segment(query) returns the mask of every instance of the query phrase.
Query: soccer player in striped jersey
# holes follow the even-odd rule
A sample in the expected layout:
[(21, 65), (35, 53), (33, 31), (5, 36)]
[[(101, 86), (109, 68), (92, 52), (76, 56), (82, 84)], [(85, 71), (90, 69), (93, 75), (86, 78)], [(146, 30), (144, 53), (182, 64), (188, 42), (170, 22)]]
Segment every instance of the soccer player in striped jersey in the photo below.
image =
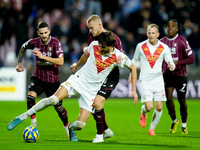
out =
[[(110, 97), (111, 93), (115, 88), (119, 81), (119, 68), (117, 67), (115, 67), (111, 73), (108, 76), (105, 81), (102, 85), (100, 89), (97, 94), (98, 99), (95, 102), (95, 110), (96, 110), (93, 116), (95, 120), (99, 117), (103, 118), (103, 121), (101, 122), (96, 122), (96, 126), (98, 130), (97, 134), (103, 134), (104, 139), (113, 137), (114, 133), (111, 131), (106, 122), (104, 109), (103, 107), (106, 100)], [(97, 15), (91, 15), (87, 20), (87, 26), (89, 29), (89, 33), (87, 39), (88, 46), (92, 41), (97, 40), (98, 40), (99, 35), (103, 32), (104, 32), (108, 31), (103, 27), (102, 22), (99, 16)], [(74, 65), (71, 66), (72, 72), (76, 72), (75, 71), (78, 67), (86, 62), (89, 55), (90, 54), (87, 55), (83, 55), (77, 63), (78, 64)], [(114, 33), (113, 33), (116, 39), (114, 46), (115, 47), (123, 53), (125, 53), (124, 52), (120, 38)], [(86, 53), (87, 54), (87, 48), (85, 51)], [(103, 128), (102, 130), (102, 126), (103, 124)]]
[(181, 32), (179, 23), (174, 19), (168, 21), (167, 26), (167, 36), (164, 37), (160, 40), (164, 43), (167, 44), (170, 49), (173, 60), (176, 66), (176, 69), (172, 72), (168, 70), (166, 63), (163, 63), (163, 73), (165, 85), (167, 101), (166, 102), (167, 109), (172, 121), (170, 132), (173, 134), (177, 131), (177, 127), (179, 123), (179, 121), (176, 116), (175, 106), (173, 100), (173, 92), (175, 88), (177, 92), (177, 96), (180, 106), (180, 111), (182, 122), (181, 124), (182, 128), (181, 134), (188, 134), (187, 125), (186, 126), (187, 118), (187, 107), (186, 100), (187, 80), (187, 74), (186, 65), (194, 63), (194, 58), (192, 50), (187, 40), (179, 34)]
[(157, 39), (159, 36), (159, 27), (155, 24), (150, 24), (147, 28), (147, 35), (148, 39), (138, 44), (135, 51), (132, 61), (134, 63), (139, 60), (141, 65), (139, 78), (141, 94), (141, 102), (145, 104), (141, 106), (140, 125), (143, 127), (147, 126), (146, 125), (146, 120), (148, 111), (149, 113), (153, 108), (153, 99), (155, 102), (155, 109), (153, 113), (152, 120), (148, 133), (150, 135), (156, 135), (154, 131), (154, 130), (158, 123), (160, 119), (162, 114), (163, 104), (166, 100), (164, 85), (164, 82), (162, 72), (162, 64), (164, 60), (168, 63), (168, 67), (171, 71), (175, 69), (175, 65), (173, 62), (168, 46)]
[[(31, 81), (28, 87), (27, 100), (27, 109), (30, 109), (34, 104), (35, 106), (35, 99), (44, 92), (48, 97), (52, 95), (56, 92), (60, 85), (59, 76), (59, 67), (63, 65), (64, 61), (64, 55), (62, 46), (58, 39), (54, 38), (55, 37), (50, 36), (50, 30), (47, 23), (45, 22), (39, 22), (37, 28), (37, 32), (39, 37), (31, 39), (24, 43), (21, 47), (19, 54), (17, 67), (16, 68), (17, 72), (20, 72), (24, 70), (24, 68), (22, 64), (22, 60), (24, 55), (26, 52), (26, 50), (32, 50), (34, 56), (35, 55), (36, 60), (35, 63), (35, 71), (31, 77)], [(60, 101), (57, 105), (53, 105), (63, 123), (64, 127), (68, 126), (67, 112), (63, 106), (62, 105), (62, 101)], [(37, 127), (38, 125), (36, 118), (36, 114), (30, 115), (31, 119), (31, 126), (33, 127)]]
[[(124, 54), (114, 47), (116, 40), (115, 36), (113, 35), (111, 31), (107, 32), (102, 32), (99, 36), (98, 41), (94, 41), (89, 45), (88, 50), (90, 55), (87, 61), (82, 68), (72, 75), (64, 82), (60, 86), (56, 93), (49, 97), (43, 99), (31, 108), (26, 112), (20, 115), (11, 121), (9, 123), (7, 127), (9, 131), (10, 130), (14, 129), (16, 126), (33, 114), (42, 110), (51, 105), (56, 105), (60, 101), (65, 98), (69, 98), (73, 96), (79, 96), (78, 103), (79, 101), (80, 112), (77, 120), (68, 126), (68, 136), (71, 141), (77, 141), (76, 135), (74, 134), (75, 130), (79, 130), (83, 129), (92, 112), (94, 114), (94, 107), (93, 102), (97, 99), (96, 95), (101, 86), (111, 71), (117, 66), (121, 67), (125, 66), (130, 69), (131, 75), (131, 85), (132, 87), (130, 95), (134, 97), (134, 104), (136, 105), (138, 100), (138, 96), (136, 92), (136, 88), (137, 74), (136, 69), (131, 60)], [(96, 138), (91, 142), (96, 143), (104, 142), (103, 133), (101, 134), (96, 134)], [(97, 121), (102, 122), (103, 118), (99, 117)], [(117, 62), (120, 56), (122, 60), (120, 63)]]

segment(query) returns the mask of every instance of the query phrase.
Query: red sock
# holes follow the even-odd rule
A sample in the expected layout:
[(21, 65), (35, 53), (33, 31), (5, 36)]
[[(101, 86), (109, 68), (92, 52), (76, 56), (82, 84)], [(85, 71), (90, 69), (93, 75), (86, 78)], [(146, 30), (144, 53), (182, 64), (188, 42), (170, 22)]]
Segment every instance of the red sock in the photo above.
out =
[(36, 118), (36, 114), (33, 115), (29, 117), (32, 119), (35, 119)]

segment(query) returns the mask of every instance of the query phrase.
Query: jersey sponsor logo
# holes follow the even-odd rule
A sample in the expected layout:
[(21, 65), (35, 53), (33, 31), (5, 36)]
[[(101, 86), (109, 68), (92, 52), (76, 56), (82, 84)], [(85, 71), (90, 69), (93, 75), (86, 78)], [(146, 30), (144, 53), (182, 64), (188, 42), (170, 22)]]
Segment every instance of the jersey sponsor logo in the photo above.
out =
[(66, 82), (66, 86), (72, 85), (68, 82)]
[(149, 49), (149, 47), (145, 44), (147, 43), (143, 44), (141, 48), (142, 48), (145, 55), (147, 59), (147, 60), (149, 63), (152, 69), (154, 67), (155, 63), (160, 55), (164, 49), (164, 47), (160, 44), (158, 48), (156, 50), (152, 56)]
[(52, 66), (53, 64), (53, 63), (45, 61), (42, 61), (38, 60), (37, 63), (39, 66)]
[(171, 54), (176, 54), (176, 47), (173, 47), (171, 48), (170, 49)]
[(97, 71), (99, 73), (104, 70), (110, 66), (114, 63), (115, 63), (116, 59), (116, 55), (114, 54), (106, 59), (106, 60), (103, 61), (102, 58), (101, 51), (100, 53), (99, 46), (97, 45), (95, 45), (93, 46), (94, 50), (95, 62), (92, 63), (95, 65), (96, 65)]

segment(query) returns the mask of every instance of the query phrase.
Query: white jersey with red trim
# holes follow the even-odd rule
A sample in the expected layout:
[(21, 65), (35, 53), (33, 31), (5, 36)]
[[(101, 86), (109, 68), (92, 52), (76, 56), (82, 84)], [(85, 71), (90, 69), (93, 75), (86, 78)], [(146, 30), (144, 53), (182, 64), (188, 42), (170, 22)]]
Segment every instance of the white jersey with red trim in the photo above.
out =
[(169, 63), (174, 64), (172, 58), (169, 47), (165, 44), (158, 40), (157, 44), (156, 45), (152, 45), (150, 44), (148, 39), (138, 44), (135, 51), (132, 61), (135, 64), (136, 61), (140, 60), (141, 67), (140, 70), (140, 80), (146, 81), (150, 81), (149, 82), (158, 77), (161, 77), (162, 79), (162, 64), (164, 59), (167, 62), (171, 62)]
[[(129, 68), (131, 67), (132, 61), (124, 54), (117, 49), (115, 47), (114, 50), (112, 53), (106, 55), (102, 55), (99, 49), (98, 42), (99, 41), (93, 41), (88, 48), (89, 53), (90, 51), (90, 56), (85, 64), (80, 70), (76, 72), (75, 76), (78, 76), (83, 83), (84, 81), (84, 86), (92, 91), (93, 91), (97, 92), (100, 88), (100, 87), (105, 80), (106, 78), (115, 66), (119, 66), (120, 67), (124, 65)], [(118, 64), (117, 65), (116, 60), (120, 54), (123, 60), (122, 63), (124, 64)], [(79, 89), (79, 85), (77, 84), (75, 88), (74, 85), (73, 86), (78, 92), (81, 92), (77, 90)]]

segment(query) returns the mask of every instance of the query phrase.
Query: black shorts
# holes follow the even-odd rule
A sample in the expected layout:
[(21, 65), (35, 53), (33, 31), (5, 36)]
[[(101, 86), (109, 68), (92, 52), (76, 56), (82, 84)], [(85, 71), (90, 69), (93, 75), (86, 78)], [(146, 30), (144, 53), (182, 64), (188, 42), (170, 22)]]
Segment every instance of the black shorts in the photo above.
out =
[(100, 89), (97, 94), (103, 96), (106, 100), (109, 96), (110, 98), (111, 93), (115, 88), (119, 81), (119, 68), (117, 67), (115, 67), (113, 71), (112, 69), (112, 71), (108, 76), (102, 85)]
[[(34, 91), (37, 95), (38, 96), (42, 94), (44, 92), (48, 98), (49, 97), (52, 96), (57, 90), (59, 88), (60, 84), (60, 82), (52, 83), (45, 82), (35, 77), (31, 77), (31, 82), (28, 86), (28, 91)], [(62, 100), (61, 102), (60, 100), (59, 105), (62, 104)]]
[(165, 88), (172, 87), (173, 87), (178, 91), (176, 92), (186, 93), (187, 89), (187, 76), (182, 76), (168, 75), (164, 75)]

